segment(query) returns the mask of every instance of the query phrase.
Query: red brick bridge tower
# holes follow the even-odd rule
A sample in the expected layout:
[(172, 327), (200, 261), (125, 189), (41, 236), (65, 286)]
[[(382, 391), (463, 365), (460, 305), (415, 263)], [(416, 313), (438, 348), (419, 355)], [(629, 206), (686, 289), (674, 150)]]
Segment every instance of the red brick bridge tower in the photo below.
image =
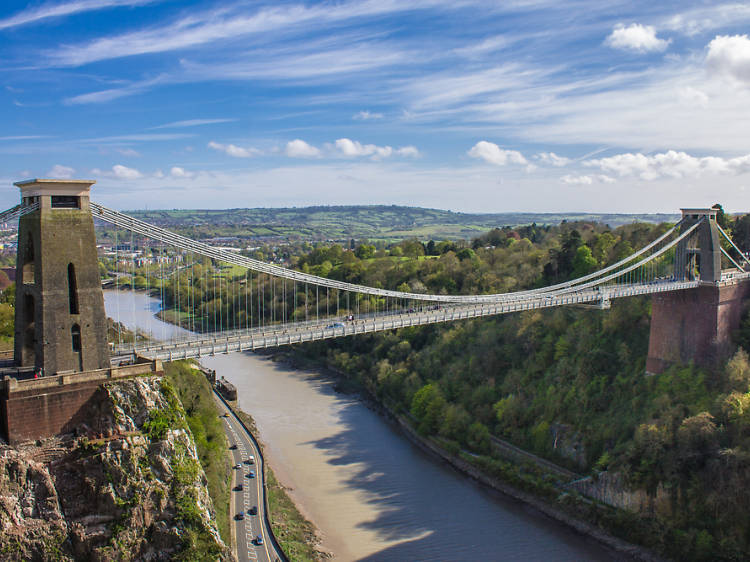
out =
[(717, 209), (682, 209), (683, 221), (682, 231), (689, 228), (697, 222), (702, 221), (695, 234), (680, 242), (676, 248), (674, 275), (676, 280), (699, 280), (701, 284), (697, 288), (655, 294), (652, 298), (652, 309), (649, 348), (646, 369), (648, 373), (661, 373), (673, 364), (693, 362), (700, 365), (710, 366), (726, 359), (732, 348), (732, 333), (738, 329), (744, 308), (744, 301), (750, 292), (750, 283), (744, 280), (722, 279), (720, 235), (716, 221)]

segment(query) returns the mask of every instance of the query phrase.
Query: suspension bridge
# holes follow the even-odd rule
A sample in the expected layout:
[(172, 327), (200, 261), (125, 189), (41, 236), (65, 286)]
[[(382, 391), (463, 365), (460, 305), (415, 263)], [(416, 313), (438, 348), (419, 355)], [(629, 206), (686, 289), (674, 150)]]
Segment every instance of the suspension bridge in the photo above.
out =
[[(215, 247), (156, 226), (88, 200), (88, 187), (94, 182), (85, 182), (85, 196), (76, 182), (60, 181), (76, 188), (49, 192), (52, 179), (18, 183), (24, 195), (21, 204), (0, 214), (0, 223), (19, 218), (19, 274), (35, 260), (35, 235), (24, 235), (23, 219), (48, 212), (62, 220), (69, 212), (88, 213), (99, 226), (99, 259), (106, 263), (110, 279), (107, 285), (117, 291), (142, 290), (157, 298), (161, 306), (160, 317), (185, 329), (183, 335), (166, 338), (150, 328), (129, 334), (116, 322), (109, 350), (114, 363), (136, 356), (167, 360), (201, 357), (205, 355), (252, 350), (386, 330), (560, 306), (583, 305), (608, 308), (612, 299), (688, 290), (708, 285), (718, 287), (736, 284), (750, 276), (748, 260), (716, 221), (716, 209), (684, 209), (682, 219), (646, 246), (611, 265), (577, 279), (545, 287), (500, 294), (449, 295), (398, 291), (355, 284), (306, 273), (248, 257), (230, 249)], [(73, 286), (78, 283), (70, 262), (67, 281), (70, 312), (77, 308)], [(17, 349), (29, 348), (39, 335), (29, 334), (26, 327), (26, 346), (17, 344)], [(81, 350), (74, 328), (72, 348)]]

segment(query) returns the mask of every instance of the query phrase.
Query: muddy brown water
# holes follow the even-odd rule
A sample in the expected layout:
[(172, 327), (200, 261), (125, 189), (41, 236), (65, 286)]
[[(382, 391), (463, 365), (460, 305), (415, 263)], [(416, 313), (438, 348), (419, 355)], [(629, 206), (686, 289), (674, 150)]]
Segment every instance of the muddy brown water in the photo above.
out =
[[(204, 357), (201, 362), (237, 386), (240, 406), (254, 417), (271, 467), (301, 510), (320, 530), (325, 548), (338, 560), (395, 561), (475, 561), (479, 560), (558, 561), (610, 560), (622, 558), (593, 540), (519, 502), (482, 487), (415, 447), (392, 425), (353, 396), (337, 393), (331, 380), (315, 372), (293, 368), (271, 361), (267, 356), (248, 353)], [(185, 331), (154, 319), (159, 303), (140, 293), (105, 291), (106, 311), (126, 325), (152, 331), (155, 337), (166, 338)]]

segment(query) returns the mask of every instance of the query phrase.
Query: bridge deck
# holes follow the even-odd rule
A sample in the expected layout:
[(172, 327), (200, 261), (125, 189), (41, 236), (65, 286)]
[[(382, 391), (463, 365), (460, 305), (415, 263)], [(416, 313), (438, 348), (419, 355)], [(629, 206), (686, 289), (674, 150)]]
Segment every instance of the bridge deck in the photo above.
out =
[[(269, 348), (292, 344), (436, 323), (445, 322), (568, 305), (594, 305), (608, 309), (610, 299), (695, 288), (700, 285), (700, 281), (674, 281), (666, 280), (639, 284), (614, 285), (559, 295), (531, 295), (527, 299), (505, 303), (456, 306), (443, 306), (435, 310), (418, 310), (408, 313), (384, 314), (361, 316), (352, 321), (339, 321), (330, 318), (313, 321), (281, 324), (247, 330), (228, 331), (217, 334), (196, 334), (196, 336), (163, 342), (153, 341), (139, 342), (136, 346), (124, 345), (115, 349), (115, 359), (134, 353), (154, 359), (171, 360), (200, 357), (207, 355)], [(734, 277), (730, 282), (738, 281), (740, 277)]]

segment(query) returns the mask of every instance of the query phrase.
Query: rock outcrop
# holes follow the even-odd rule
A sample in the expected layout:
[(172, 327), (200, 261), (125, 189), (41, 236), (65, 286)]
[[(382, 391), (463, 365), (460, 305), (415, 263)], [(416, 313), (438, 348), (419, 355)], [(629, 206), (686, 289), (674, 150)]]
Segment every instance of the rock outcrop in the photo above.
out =
[(148, 561), (167, 560), (183, 556), (187, 559), (229, 560), (233, 557), (220, 539), (204, 474), (179, 401), (167, 382), (148, 376), (102, 386), (88, 408), (85, 423), (76, 428), (74, 434), (14, 447), (0, 446), (0, 560), (139, 560)]

